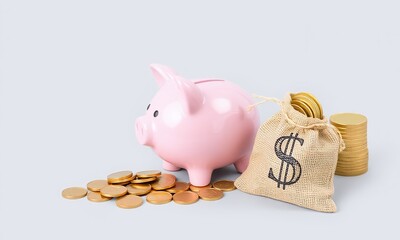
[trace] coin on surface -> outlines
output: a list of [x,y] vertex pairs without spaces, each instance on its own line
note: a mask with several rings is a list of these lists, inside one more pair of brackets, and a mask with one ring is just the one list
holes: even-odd
[[131,184],[125,187],[127,188],[129,194],[140,196],[143,195],[148,194],[151,190],[152,189],[150,184]]
[[127,209],[136,208],[142,205],[143,203],[143,202],[142,198],[134,195],[128,195],[120,197],[116,200],[116,204],[118,207]]
[[94,202],[103,202],[107,201],[111,199],[110,197],[106,197],[102,196],[99,192],[88,192],[87,197],[88,200]]
[[209,184],[205,186],[195,186],[191,184],[190,185],[190,190],[197,193],[198,192],[202,189],[207,189],[213,187],[211,186],[213,185]]
[[107,197],[119,197],[127,194],[127,188],[123,186],[117,185],[110,185],[103,187],[100,191],[101,195]]
[[146,201],[153,204],[165,204],[171,201],[172,200],[172,196],[169,192],[163,191],[151,191],[146,197]]
[[127,182],[111,183],[108,184],[114,185],[118,185],[125,186],[131,184],[131,181],[127,181]]
[[130,171],[120,171],[111,174],[107,176],[107,179],[109,183],[120,183],[130,181],[134,178],[133,173]]
[[175,186],[176,178],[174,175],[170,174],[161,174],[155,182],[151,183],[151,185],[154,190],[163,190],[174,187]]
[[189,191],[182,191],[184,192],[179,192],[175,194],[174,193],[173,199],[175,203],[187,205],[187,204],[191,204],[197,202],[199,197],[197,193]]
[[93,192],[99,192],[101,188],[102,188],[108,185],[108,181],[106,180],[94,180],[90,182],[87,185],[87,189]]
[[67,188],[62,191],[62,196],[67,199],[79,199],[85,197],[87,193],[87,189],[79,187],[69,187],[71,188]]
[[189,189],[189,183],[183,182],[178,182],[180,181],[176,182],[174,187],[167,189],[165,190],[167,191],[174,194],[175,193],[179,192],[186,191]]
[[150,177],[148,178],[137,178],[132,180],[131,183],[137,184],[144,183],[148,183],[153,182],[158,179],[156,178],[158,177]]
[[223,191],[216,189],[201,189],[198,193],[199,197],[204,200],[211,201],[218,200],[222,198],[224,194]]
[[213,183],[213,187],[219,190],[226,191],[231,191],[236,189],[236,188],[233,181],[229,180],[219,180],[221,181],[217,181]]
[[143,178],[156,177],[161,175],[161,172],[157,170],[148,170],[146,171],[141,171],[136,173],[137,178]]

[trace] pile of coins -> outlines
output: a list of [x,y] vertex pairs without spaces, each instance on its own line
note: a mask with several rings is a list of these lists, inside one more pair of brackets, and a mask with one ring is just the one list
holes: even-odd
[[337,175],[348,176],[355,176],[363,174],[368,171],[368,161],[369,153],[368,155],[367,136],[367,118],[361,114],[351,113],[343,113],[339,114],[331,115],[330,120],[331,124],[337,128],[341,134],[345,143],[346,147],[344,151],[339,154],[336,172]]
[[150,170],[148,171],[142,171],[135,174],[130,171],[122,171],[113,173],[107,176],[107,180],[94,180],[88,183],[86,188],[78,187],[72,187],[64,189],[62,193],[63,197],[69,199],[78,199],[87,196],[88,201],[97,202],[104,202],[115,198],[116,205],[121,208],[136,208],[142,205],[144,201],[141,197],[144,197],[148,203],[155,204],[165,204],[172,201],[178,204],[191,204],[197,202],[199,198],[208,201],[212,201],[221,199],[226,191],[231,191],[236,189],[233,182],[229,180],[220,180],[206,186],[198,187],[185,182],[178,181],[174,175],[166,173],[162,173],[156,170]]
[[300,93],[291,94],[291,104],[294,109],[308,117],[323,119],[324,116],[322,107],[317,98],[312,95],[312,94],[304,92],[300,92]]

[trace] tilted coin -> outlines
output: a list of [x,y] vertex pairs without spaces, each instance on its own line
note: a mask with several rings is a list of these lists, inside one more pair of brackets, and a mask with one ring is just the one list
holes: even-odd
[[96,202],[104,202],[109,200],[112,198],[103,196],[98,192],[90,192],[87,194],[87,198],[89,201]]
[[131,183],[137,184],[144,183],[148,183],[153,182],[157,180],[157,177],[151,177],[147,178],[137,178],[132,180]]
[[62,196],[67,199],[77,199],[85,197],[87,193],[87,189],[79,187],[69,187],[71,188],[67,188],[62,191]]
[[187,204],[191,204],[197,202],[199,197],[197,193],[189,191],[182,191],[184,192],[179,192],[175,194],[174,193],[173,199],[175,203],[187,205]]
[[172,196],[169,192],[163,191],[151,191],[146,197],[146,201],[153,204],[165,204],[171,201],[172,200]]
[[312,110],[308,105],[301,101],[297,100],[292,100],[291,104],[293,105],[294,104],[300,107],[305,111],[307,116],[309,117],[313,117],[315,116]]
[[342,113],[338,114],[335,114],[330,117],[330,119],[331,123],[340,127],[358,126],[367,124],[367,118],[364,116],[360,114],[354,113]]
[[143,178],[156,177],[161,175],[161,172],[157,170],[148,170],[146,171],[141,171],[136,173],[137,178]]
[[224,194],[223,191],[216,189],[201,189],[198,193],[199,197],[204,200],[211,201],[218,200],[222,198]]
[[131,171],[120,171],[111,174],[107,176],[107,179],[109,183],[118,183],[130,181],[135,177]]
[[306,94],[302,93],[298,93],[291,99],[296,100],[297,100],[301,101],[310,107],[310,108],[314,114],[314,117],[317,118],[321,119],[321,115],[319,107],[315,101]]
[[148,194],[151,190],[152,189],[150,184],[131,184],[125,187],[127,188],[129,194],[141,196],[142,195]]
[[302,93],[300,94],[304,94],[306,95],[312,99],[313,99],[316,104],[317,104],[321,115],[321,119],[325,118],[324,117],[323,110],[322,106],[316,97],[312,94],[307,92],[308,93]]
[[143,202],[142,198],[134,195],[127,195],[121,197],[116,200],[116,204],[118,207],[127,209],[136,208],[142,205],[143,203]]
[[300,107],[296,105],[292,105],[293,108],[297,111],[307,116],[307,113]]
[[180,181],[176,182],[174,187],[167,189],[165,190],[167,191],[174,194],[175,193],[179,192],[186,191],[189,189],[189,183],[183,182],[178,182]]
[[106,180],[94,180],[90,182],[87,185],[87,189],[93,192],[99,192],[101,188],[102,188],[108,185],[108,181]]
[[214,188],[224,191],[231,191],[236,189],[236,188],[233,181],[229,180],[219,180],[221,181],[214,182],[213,185]]
[[127,194],[127,188],[123,186],[117,185],[110,185],[103,187],[100,191],[101,195],[107,197],[119,197]]
[[197,193],[198,192],[202,189],[205,189],[213,187],[211,186],[213,185],[209,184],[205,186],[195,186],[191,184],[190,185],[190,190]]
[[125,182],[114,183],[110,183],[108,184],[114,185],[118,185],[125,186],[131,184],[131,181],[127,181]]
[[151,185],[154,190],[163,190],[174,187],[175,186],[176,178],[174,175],[170,174],[161,174],[155,182],[151,183]]

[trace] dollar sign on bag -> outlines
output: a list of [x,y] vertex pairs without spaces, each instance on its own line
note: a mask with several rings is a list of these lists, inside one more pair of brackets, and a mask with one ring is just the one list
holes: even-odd
[[[291,185],[297,182],[300,178],[302,171],[300,163],[292,156],[296,141],[298,141],[302,147],[305,139],[299,138],[297,132],[294,137],[292,132],[289,136],[285,136],[278,138],[275,144],[275,152],[277,157],[282,161],[280,167],[278,178],[275,177],[272,168],[269,169],[268,177],[276,182],[279,189],[282,184],[283,191],[287,185]],[[287,178],[290,166],[292,169],[292,175],[289,181]],[[284,151],[282,150],[282,146],[285,141],[287,141]],[[289,149],[290,144],[291,145],[290,150]],[[283,171],[285,166],[285,171]]]

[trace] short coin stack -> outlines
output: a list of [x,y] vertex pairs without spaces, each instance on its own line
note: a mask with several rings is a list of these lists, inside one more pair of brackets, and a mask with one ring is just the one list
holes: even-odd
[[351,113],[341,113],[330,116],[330,120],[331,124],[335,126],[340,132],[342,136],[346,146],[345,150],[340,153],[339,156],[336,171],[336,175],[349,176],[355,176],[363,174],[368,171],[368,160],[369,156],[367,142],[367,118],[361,114]]
[[142,198],[145,196],[148,203],[155,204],[165,204],[173,201],[178,204],[191,204],[197,202],[199,198],[203,200],[210,201],[218,200],[225,196],[223,192],[235,190],[234,181],[226,180],[221,180],[203,187],[198,187],[185,182],[176,181],[176,177],[172,174],[162,173],[156,170],[151,170],[147,171],[142,171],[135,174],[130,171],[122,171],[113,173],[107,176],[107,180],[94,180],[88,183],[87,188],[73,187],[64,189],[62,193],[63,197],[69,199],[78,199],[87,196],[88,201],[97,202],[104,202],[115,198],[116,205],[121,208],[135,208],[141,206],[144,202]]
[[291,99],[292,97],[291,104],[294,109],[301,113],[302,113],[308,117],[323,119],[324,116],[322,107],[317,98],[312,95],[312,94],[304,92],[300,92],[300,93],[291,94]]

